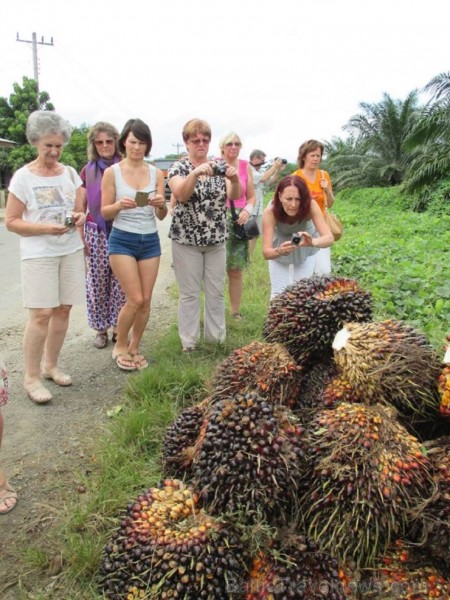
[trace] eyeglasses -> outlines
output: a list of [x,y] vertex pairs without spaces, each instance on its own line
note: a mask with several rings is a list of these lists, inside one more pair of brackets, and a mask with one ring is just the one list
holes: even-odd
[[100,146],[105,145],[110,146],[114,144],[114,140],[112,139],[109,139],[105,140],[95,140],[94,143],[96,146]]
[[208,138],[199,138],[195,139],[189,139],[188,142],[194,145],[198,145],[202,144],[206,145],[210,143],[210,139]]
[[225,144],[226,147],[230,147],[234,146],[239,147],[242,145],[241,142],[229,142]]
[[263,162],[256,164],[254,163],[250,163],[253,167],[257,169],[261,167],[261,166],[265,164],[265,162]]

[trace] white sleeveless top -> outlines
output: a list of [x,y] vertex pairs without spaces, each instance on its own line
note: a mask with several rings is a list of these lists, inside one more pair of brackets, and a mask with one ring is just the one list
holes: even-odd
[[[157,233],[157,227],[154,208],[150,206],[138,207],[131,209],[121,210],[114,219],[113,224],[114,228],[133,233],[142,234]],[[137,191],[152,192],[154,193],[156,188],[156,168],[152,165],[148,165],[150,173],[150,182],[145,188],[138,190],[131,187],[123,178],[119,163],[112,165],[115,178],[116,198],[116,202],[125,196],[129,197],[134,199]]]

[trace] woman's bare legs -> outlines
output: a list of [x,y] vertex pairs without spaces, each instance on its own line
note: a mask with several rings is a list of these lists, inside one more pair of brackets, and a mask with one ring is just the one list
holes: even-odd
[[[151,298],[159,267],[160,257],[137,261],[132,257],[124,255],[110,255],[111,266],[126,296],[126,301],[119,314],[117,326],[117,339],[113,355],[125,355],[125,364],[131,363],[128,356],[132,359],[134,355],[138,355],[140,342],[149,319]],[[128,337],[131,330],[131,337],[128,345]]]
[[[17,502],[17,494],[7,481],[3,470],[0,467],[0,514],[8,512],[13,509]],[[0,408],[0,447],[2,442],[4,422],[3,415]]]
[[228,284],[230,304],[230,310],[232,315],[236,315],[240,314],[239,312],[242,294],[243,292],[243,270],[228,270]]

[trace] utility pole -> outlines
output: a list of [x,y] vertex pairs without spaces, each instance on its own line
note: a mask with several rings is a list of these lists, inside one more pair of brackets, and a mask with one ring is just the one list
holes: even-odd
[[171,145],[177,148],[177,155],[179,155],[180,154],[179,149],[185,144],[181,143],[175,143],[177,144],[173,144]]
[[16,41],[21,42],[28,43],[32,43],[33,58],[34,78],[37,84],[37,89],[39,93],[38,62],[37,45],[47,45],[54,46],[53,40],[52,36],[50,42],[45,42],[43,36],[41,37],[41,41],[37,41],[36,33],[34,31],[32,34],[32,40],[24,40],[19,38],[19,33],[17,33]]

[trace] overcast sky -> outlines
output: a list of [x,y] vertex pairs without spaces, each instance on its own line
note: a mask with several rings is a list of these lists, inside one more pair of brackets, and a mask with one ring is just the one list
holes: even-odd
[[295,162],[298,146],[308,138],[326,140],[345,135],[341,127],[359,111],[360,102],[381,102],[384,93],[402,101],[412,89],[420,89],[439,73],[450,71],[450,0],[234,0],[136,0],[121,3],[92,0],[15,0],[3,3],[0,34],[0,96],[10,97],[14,81],[21,83],[23,75],[33,78],[32,45],[15,41],[18,33],[21,40],[31,40],[33,31],[48,44],[53,36],[54,46],[38,45],[40,89],[48,92],[56,110],[73,125],[92,124],[99,120],[109,120],[120,130],[129,117],[140,117],[149,124],[153,135],[152,159],[180,150],[182,125],[192,117],[205,118],[211,125],[213,134],[211,152],[218,152],[217,141],[226,131],[237,130],[243,142],[241,157],[246,159],[253,148],[262,148],[269,157],[280,156]]

